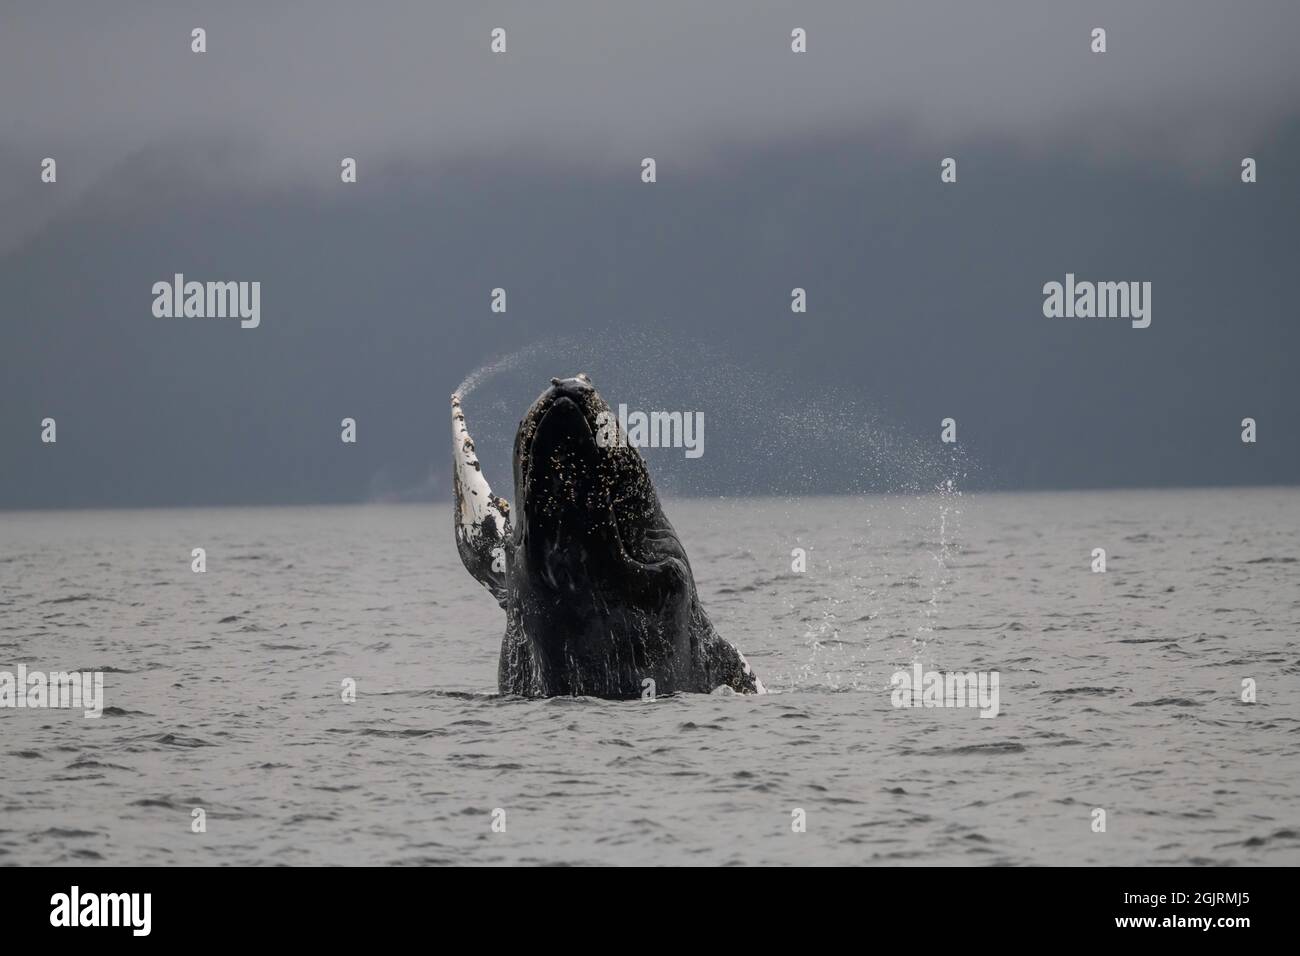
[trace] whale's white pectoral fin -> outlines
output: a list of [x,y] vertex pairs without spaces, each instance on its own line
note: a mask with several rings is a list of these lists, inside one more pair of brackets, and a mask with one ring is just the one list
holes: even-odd
[[486,587],[504,608],[507,600],[506,583],[511,531],[509,502],[493,494],[482,472],[473,441],[467,430],[459,394],[453,394],[451,399],[454,508],[453,522],[457,548],[463,563],[472,576]]

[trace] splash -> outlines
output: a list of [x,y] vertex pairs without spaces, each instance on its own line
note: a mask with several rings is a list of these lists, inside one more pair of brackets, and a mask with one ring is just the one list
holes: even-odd
[[525,359],[535,354],[542,343],[535,343],[502,356],[493,359],[470,372],[455,390],[463,399],[467,397],[483,383],[504,372],[517,369]]
[[937,506],[933,521],[936,543],[930,554],[932,564],[929,599],[922,605],[921,620],[917,625],[912,640],[912,662],[928,666],[934,661],[925,657],[934,631],[941,597],[951,582],[950,562],[956,549],[956,533],[961,512],[958,505],[962,495],[952,478],[947,478],[936,490]]

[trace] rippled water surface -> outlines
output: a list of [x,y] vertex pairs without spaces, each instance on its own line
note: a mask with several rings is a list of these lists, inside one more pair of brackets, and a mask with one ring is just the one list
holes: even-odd
[[[761,698],[688,695],[643,702],[501,699],[494,692],[503,613],[458,564],[446,504],[331,508],[0,514],[0,670],[104,670],[107,711],[97,721],[68,710],[0,710],[0,863],[229,864],[609,863],[1286,864],[1300,863],[1300,493],[1292,490],[675,501],[666,506],[689,552],[703,601],[719,630],[740,647],[773,693]],[[916,661],[938,670],[998,670],[1001,714],[989,720],[968,709],[893,709],[889,676]],[[190,571],[192,548],[207,549],[207,573]],[[1089,571],[1095,547],[1107,549],[1107,573]],[[207,833],[191,833],[193,807],[207,811]],[[1245,677],[1258,683],[1258,703],[1240,702]],[[791,572],[792,549],[807,550],[807,572]],[[1106,833],[1091,832],[1093,808],[1107,810]],[[807,832],[791,832],[792,809],[806,811]],[[357,702],[341,701],[341,681],[356,680]],[[506,833],[491,831],[493,809],[505,809]]]

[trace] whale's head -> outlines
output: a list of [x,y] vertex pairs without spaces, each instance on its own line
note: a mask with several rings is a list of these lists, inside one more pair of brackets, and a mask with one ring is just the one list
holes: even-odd
[[517,430],[514,448],[515,515],[513,576],[529,587],[571,600],[593,600],[596,605],[616,595],[620,600],[658,605],[693,596],[693,584],[685,553],[663,512],[644,460],[637,449],[629,445],[616,416],[586,374],[557,379],[534,401]]

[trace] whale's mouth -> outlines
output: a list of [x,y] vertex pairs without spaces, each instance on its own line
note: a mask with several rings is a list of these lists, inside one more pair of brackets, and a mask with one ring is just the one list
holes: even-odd
[[545,577],[598,579],[613,571],[657,561],[655,527],[664,519],[640,453],[622,441],[614,415],[585,375],[567,379],[552,379],[552,386],[537,399],[521,423],[515,444],[516,528],[520,544]]

